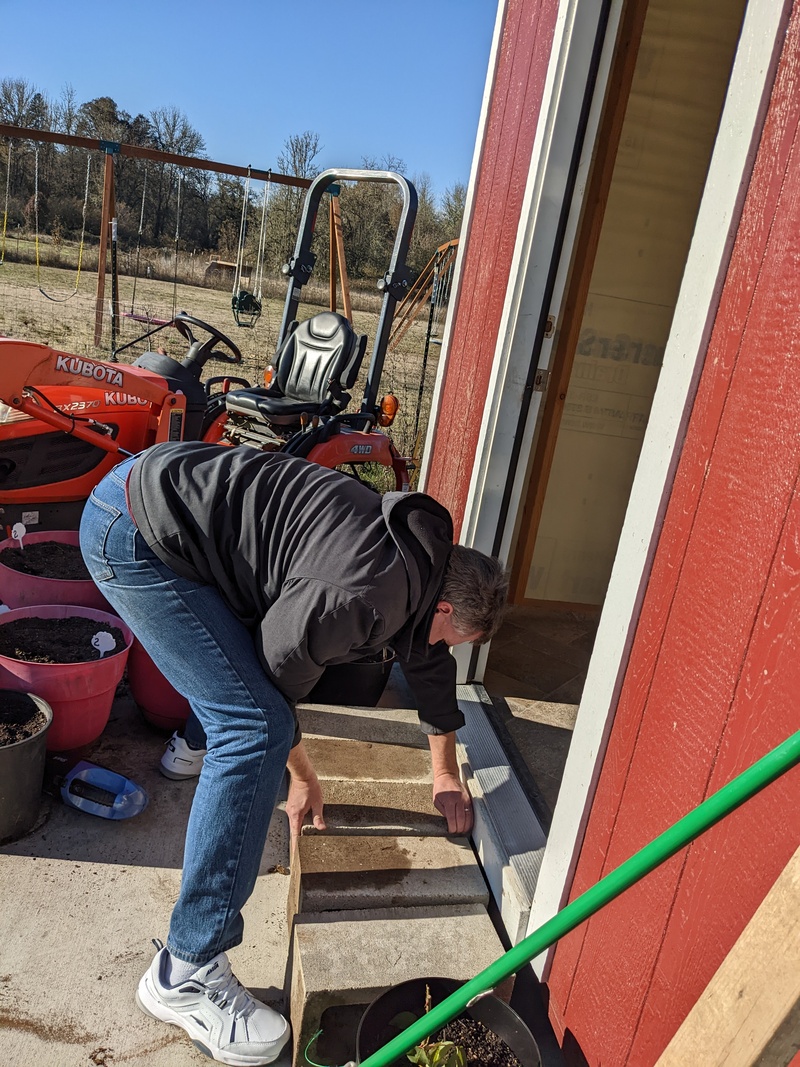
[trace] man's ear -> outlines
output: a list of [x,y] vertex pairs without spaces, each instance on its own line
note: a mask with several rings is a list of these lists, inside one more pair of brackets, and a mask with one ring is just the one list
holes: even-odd
[[453,608],[451,603],[446,601],[438,601],[435,611],[444,615],[447,617],[452,616],[453,612]]

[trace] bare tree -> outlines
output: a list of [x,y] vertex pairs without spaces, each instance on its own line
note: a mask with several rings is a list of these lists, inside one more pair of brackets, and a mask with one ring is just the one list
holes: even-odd
[[319,167],[314,165],[314,161],[322,149],[318,133],[306,130],[301,134],[291,135],[284,143],[283,149],[278,158],[278,170],[283,173],[302,178],[312,179],[321,172]]
[[[153,145],[161,151],[202,158],[205,151],[205,143],[203,137],[190,123],[184,113],[174,106],[159,108],[150,113],[149,120],[152,127]],[[172,231],[173,225],[177,233],[178,220],[177,215],[178,208],[177,197],[179,179],[179,169],[176,165],[162,162],[154,165],[151,172],[154,202],[153,239],[157,241]],[[193,171],[180,176],[181,185],[185,182],[190,186],[194,180]]]
[[77,126],[79,107],[75,90],[71,84],[67,83],[63,88],[60,98],[52,106],[52,126],[55,131],[69,135],[75,134]]
[[462,226],[466,200],[466,186],[462,183],[457,183],[445,190],[442,206],[442,220],[446,233],[446,240],[451,240],[458,237]]
[[438,246],[446,240],[441,217],[437,209],[430,176],[425,173],[414,176],[413,182],[418,195],[418,209],[408,257],[409,268],[415,274],[419,273],[426,265]]
[[0,82],[0,119],[4,124],[41,129],[49,128],[49,109],[46,98],[34,85],[25,79],[3,78]]
[[76,118],[76,129],[79,135],[109,141],[122,141],[124,132],[126,128],[126,114],[120,111],[114,99],[108,96],[102,96],[83,103],[78,110]]
[[[288,261],[294,249],[304,201],[305,193],[303,189],[282,185],[273,190],[267,214],[267,245],[265,257],[265,265],[268,272],[275,273]],[[290,136],[285,142],[277,160],[277,172],[311,180],[322,170],[315,161],[322,149],[319,134],[309,130]],[[326,218],[320,218],[321,227],[327,225]]]
[[157,108],[149,114],[149,119],[152,125],[154,144],[162,151],[192,156],[202,157],[206,147],[202,135],[193,127],[184,113],[174,106]]

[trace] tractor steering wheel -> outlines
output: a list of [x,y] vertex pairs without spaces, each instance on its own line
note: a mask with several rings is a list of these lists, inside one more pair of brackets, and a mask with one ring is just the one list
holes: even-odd
[[[173,319],[173,325],[190,344],[190,351],[186,361],[203,366],[210,357],[226,363],[235,364],[240,364],[243,360],[241,352],[235,343],[215,327],[201,320],[180,311]],[[192,325],[210,335],[208,339],[202,343],[196,341],[191,330]],[[213,349],[218,342],[228,349],[228,354]]]

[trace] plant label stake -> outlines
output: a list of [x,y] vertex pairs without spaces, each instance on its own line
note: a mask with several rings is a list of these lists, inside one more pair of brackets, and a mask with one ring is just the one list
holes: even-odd
[[100,652],[100,659],[107,652],[113,651],[116,647],[116,641],[112,635],[105,631],[99,631],[93,635],[91,642],[92,646]]
[[23,550],[23,539],[27,532],[26,526],[23,523],[19,522],[12,527],[11,534],[12,539],[19,542],[20,550]]

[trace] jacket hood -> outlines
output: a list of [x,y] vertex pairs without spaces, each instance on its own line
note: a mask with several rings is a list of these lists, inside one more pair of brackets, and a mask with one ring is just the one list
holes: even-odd
[[383,516],[390,534],[402,557],[409,576],[410,601],[409,605],[411,617],[395,640],[396,651],[403,657],[409,654],[415,633],[424,625],[426,641],[434,606],[438,601],[446,564],[453,546],[453,523],[449,512],[426,493],[385,493],[382,499]]

